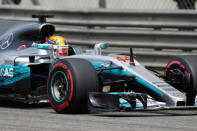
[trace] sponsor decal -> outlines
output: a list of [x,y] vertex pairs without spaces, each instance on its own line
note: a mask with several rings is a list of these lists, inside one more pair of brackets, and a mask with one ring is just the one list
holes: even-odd
[[7,65],[2,65],[4,66],[0,66],[0,88],[5,88],[9,87],[6,85],[9,85],[19,81],[26,78],[30,77],[30,69],[29,67],[25,65],[26,66],[22,65],[17,66]]
[[126,56],[123,57],[117,56],[117,60],[124,62],[130,61],[130,57]]
[[13,40],[14,36],[13,37],[13,33],[9,33],[11,34],[7,36],[0,41],[0,49],[4,50],[4,49],[8,48],[11,44]]
[[12,68],[0,68],[0,76],[9,77],[13,77],[14,75],[14,69]]

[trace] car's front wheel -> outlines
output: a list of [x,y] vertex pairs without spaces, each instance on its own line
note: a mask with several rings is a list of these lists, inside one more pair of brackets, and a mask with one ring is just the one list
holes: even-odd
[[49,101],[54,110],[59,113],[84,113],[88,111],[88,104],[87,100],[88,96],[88,92],[97,92],[98,90],[98,80],[96,72],[93,66],[86,60],[74,58],[67,58],[69,59],[59,60],[52,66],[48,79],[47,85],[47,89]]
[[174,87],[183,92],[185,92],[186,96],[186,104],[189,105],[194,105],[195,101],[195,99],[197,92],[197,56],[195,55],[192,55],[188,56],[180,56],[175,58],[171,60],[170,60],[168,64],[165,72],[166,76],[166,80],[170,82]]

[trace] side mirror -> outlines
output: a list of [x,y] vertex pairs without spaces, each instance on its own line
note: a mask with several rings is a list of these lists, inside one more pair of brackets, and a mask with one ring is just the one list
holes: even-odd
[[109,44],[107,43],[101,43],[101,48],[104,49],[108,48],[109,46]]
[[102,54],[102,50],[100,49],[105,49],[109,47],[109,44],[107,43],[99,43],[95,45],[94,48],[95,55],[101,55]]

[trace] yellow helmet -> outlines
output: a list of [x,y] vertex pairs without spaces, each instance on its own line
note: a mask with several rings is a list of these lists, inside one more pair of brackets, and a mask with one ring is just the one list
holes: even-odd
[[[51,36],[47,41],[48,43],[53,45],[54,51],[54,56],[58,56],[56,55],[61,56],[68,56],[68,45],[64,37],[60,36]],[[57,50],[59,53],[60,54],[57,54]]]

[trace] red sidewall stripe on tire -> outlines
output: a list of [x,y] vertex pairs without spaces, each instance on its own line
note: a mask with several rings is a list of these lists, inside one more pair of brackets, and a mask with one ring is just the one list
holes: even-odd
[[71,101],[73,94],[73,80],[72,75],[69,69],[68,72],[70,77],[71,85],[71,89],[69,99],[69,101]]
[[[183,63],[182,65],[181,62],[177,61],[172,61],[167,67],[168,69],[171,65],[175,64],[179,65],[181,68],[185,69],[185,65],[184,67]],[[189,73],[185,70],[184,73],[184,74],[188,74]],[[165,71],[165,76],[167,72],[167,68]]]
[[176,64],[180,65],[182,64],[178,61],[173,61],[168,65],[168,69],[172,64]]
[[69,102],[67,101],[57,106],[57,107],[53,104],[52,99],[49,94],[49,89],[48,86],[49,88],[48,82],[50,77],[50,73],[49,75],[47,83],[47,92],[49,100],[49,102],[52,107],[53,108],[58,111],[60,111],[68,107],[69,107],[69,103],[72,99],[73,93],[73,80],[72,75],[70,69],[68,69],[68,68],[65,64],[61,63],[58,63],[56,64],[52,67],[51,72],[57,67],[61,67],[66,70],[67,68],[69,76],[70,77],[71,87],[69,98]]
[[58,104],[57,110],[60,111],[61,111],[66,108],[70,106],[69,105],[68,101],[64,102],[63,104],[59,105]]

